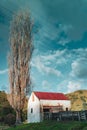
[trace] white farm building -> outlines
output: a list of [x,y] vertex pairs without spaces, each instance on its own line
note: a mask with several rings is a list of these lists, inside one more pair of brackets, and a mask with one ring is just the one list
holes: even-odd
[[63,93],[59,93],[45,92],[32,92],[30,97],[28,101],[28,120],[29,124],[31,122],[39,122],[43,121],[45,113],[49,112],[50,113],[55,113],[61,111],[66,111],[70,110],[71,106],[71,102],[70,101]]

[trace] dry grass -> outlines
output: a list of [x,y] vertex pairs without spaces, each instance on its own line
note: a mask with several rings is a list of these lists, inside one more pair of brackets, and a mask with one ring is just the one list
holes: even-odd
[[76,91],[72,93],[66,94],[66,95],[71,101],[71,110],[77,111],[81,110],[86,109],[87,111],[87,104],[84,109],[83,103],[85,103],[83,102],[87,103],[87,90],[79,90],[77,91]]

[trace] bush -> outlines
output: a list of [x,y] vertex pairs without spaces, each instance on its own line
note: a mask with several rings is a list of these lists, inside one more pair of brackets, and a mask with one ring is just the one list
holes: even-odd
[[5,119],[5,124],[8,124],[9,126],[14,125],[16,120],[15,115],[14,115],[10,113],[10,114],[7,115]]
[[0,123],[3,123],[4,121],[4,117],[2,116],[0,116]]
[[26,110],[22,112],[22,122],[26,120],[27,120],[27,111]]
[[77,91],[80,93],[78,94],[83,94],[83,91],[81,90]]

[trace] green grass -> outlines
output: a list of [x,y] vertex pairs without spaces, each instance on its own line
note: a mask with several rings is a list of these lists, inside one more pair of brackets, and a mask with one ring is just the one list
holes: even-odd
[[5,129],[9,128],[9,126],[1,125],[0,126],[0,130],[7,130]]
[[87,122],[75,122],[77,121],[69,122],[71,121],[65,122],[58,122],[54,121],[56,122],[52,121],[48,121],[48,122],[37,123],[23,124],[19,126],[14,127],[16,128],[12,127],[6,130],[87,130]]

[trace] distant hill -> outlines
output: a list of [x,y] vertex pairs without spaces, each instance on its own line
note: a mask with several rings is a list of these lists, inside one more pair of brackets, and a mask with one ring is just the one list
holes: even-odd
[[78,110],[87,110],[87,90],[80,90],[76,91],[65,95],[71,100],[71,110],[77,111]]

